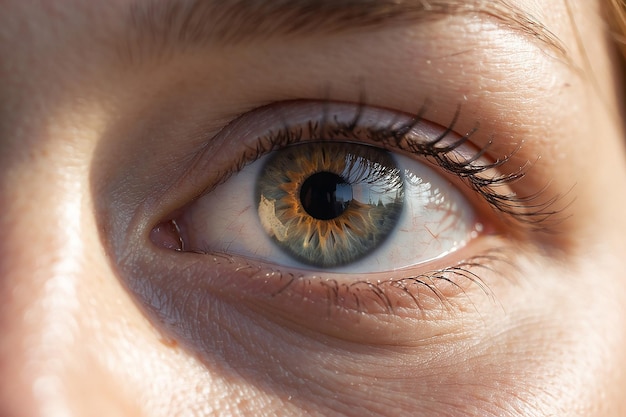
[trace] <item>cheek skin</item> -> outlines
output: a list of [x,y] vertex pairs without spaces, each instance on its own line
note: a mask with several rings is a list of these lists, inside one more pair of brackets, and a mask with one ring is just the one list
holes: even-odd
[[[428,337],[419,346],[373,345],[376,339],[356,343],[322,335],[313,330],[313,323],[300,322],[300,328],[277,322],[272,312],[254,311],[210,291],[184,295],[185,303],[154,304],[153,316],[156,322],[164,322],[165,329],[199,357],[213,372],[230,376],[239,386],[261,390],[261,396],[268,396],[303,410],[329,415],[377,415],[453,416],[480,415],[517,416],[523,415],[614,416],[621,405],[620,393],[623,386],[623,337],[624,315],[614,295],[624,290],[621,284],[608,281],[603,288],[590,294],[586,282],[576,279],[563,284],[560,277],[573,276],[572,270],[582,273],[599,273],[597,266],[581,263],[569,265],[572,269],[549,266],[551,261],[535,254],[520,273],[518,284],[513,286],[492,285],[497,303],[473,293],[469,300],[480,313],[478,318],[468,312],[447,328],[445,337]],[[605,405],[601,398],[612,398],[606,410],[600,413],[596,407]],[[616,259],[597,256],[607,266]],[[174,294],[177,287],[173,284],[165,293]],[[181,318],[195,316],[195,322]],[[587,307],[581,309],[581,299]]]

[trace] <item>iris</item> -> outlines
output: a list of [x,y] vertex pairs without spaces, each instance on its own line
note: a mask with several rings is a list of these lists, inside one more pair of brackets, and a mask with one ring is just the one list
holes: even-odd
[[256,199],[259,218],[264,230],[281,250],[290,256],[307,265],[319,267],[338,267],[359,260],[379,247],[395,228],[404,208],[405,185],[402,173],[391,154],[383,149],[351,143],[314,142],[291,146],[275,152],[267,161],[256,183]]

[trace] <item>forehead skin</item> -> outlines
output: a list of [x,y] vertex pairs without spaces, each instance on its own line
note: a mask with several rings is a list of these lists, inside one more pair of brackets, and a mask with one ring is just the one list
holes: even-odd
[[[215,32],[204,27],[197,36],[174,36],[146,1],[4,1],[0,5],[0,312],[0,416],[130,416],[215,415],[620,416],[626,414],[626,282],[624,278],[626,169],[618,76],[604,31],[598,2],[527,1],[493,2],[389,2],[392,12],[364,5],[375,11],[365,20],[352,0],[353,15],[322,6],[329,24],[279,31],[272,22],[290,23],[279,9],[256,11],[266,17],[253,29],[256,3],[248,2]],[[427,100],[434,102],[428,117],[444,127],[462,103],[457,130],[466,133],[479,124],[483,143],[494,137],[495,151],[519,147],[516,161],[535,165],[520,187],[548,188],[551,195],[563,195],[563,216],[554,233],[537,237],[516,229],[500,239],[521,240],[515,259],[519,274],[490,277],[491,300],[468,291],[471,302],[458,308],[463,313],[445,325],[451,332],[415,342],[414,334],[429,326],[400,323],[403,344],[391,345],[382,326],[355,324],[345,332],[359,341],[338,338],[288,305],[251,312],[227,297],[214,296],[207,313],[170,308],[177,296],[134,278],[134,252],[143,252],[141,237],[133,236],[193,194],[192,185],[177,186],[206,137],[210,137],[238,115],[274,101],[305,99],[356,102],[364,90],[371,105],[411,113]],[[240,36],[230,28],[246,24],[255,36]],[[307,23],[303,10],[317,10],[306,6],[294,14]]]

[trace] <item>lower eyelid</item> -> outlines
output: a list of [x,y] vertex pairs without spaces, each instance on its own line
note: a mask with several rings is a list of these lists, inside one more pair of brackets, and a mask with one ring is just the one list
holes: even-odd
[[[309,331],[355,343],[379,344],[401,346],[415,345],[434,337],[451,336],[459,319],[469,320],[476,315],[481,303],[494,304],[491,283],[502,281],[502,275],[511,275],[510,254],[503,249],[495,251],[487,248],[494,246],[494,242],[483,242],[480,250],[465,261],[461,258],[450,267],[434,264],[420,270],[397,271],[393,273],[363,275],[357,282],[340,274],[317,274],[285,268],[281,269],[225,254],[195,254],[158,249],[132,268],[150,276],[151,287],[158,282],[157,293],[162,293],[163,297],[156,296],[158,314],[168,317],[180,317],[180,311],[186,311],[190,297],[209,300],[212,296],[239,309],[243,308],[269,318],[276,323],[300,331]],[[201,311],[187,311],[186,315],[205,314]],[[139,284],[141,293],[146,291],[145,283]],[[201,308],[211,308],[208,304]]]

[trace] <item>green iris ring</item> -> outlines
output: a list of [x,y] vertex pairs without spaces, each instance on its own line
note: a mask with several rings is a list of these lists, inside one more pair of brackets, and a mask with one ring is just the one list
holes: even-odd
[[[260,220],[265,230],[279,248],[298,261],[311,266],[328,268],[347,265],[368,255],[382,244],[395,228],[402,214],[404,203],[404,182],[394,160],[387,151],[369,146],[350,143],[307,143],[286,148],[276,152],[268,160],[257,182],[257,199]],[[350,185],[368,193],[375,200],[364,202],[354,198],[339,216],[325,220],[317,219],[308,214],[300,199],[301,186],[309,177],[322,171],[334,174]]]

